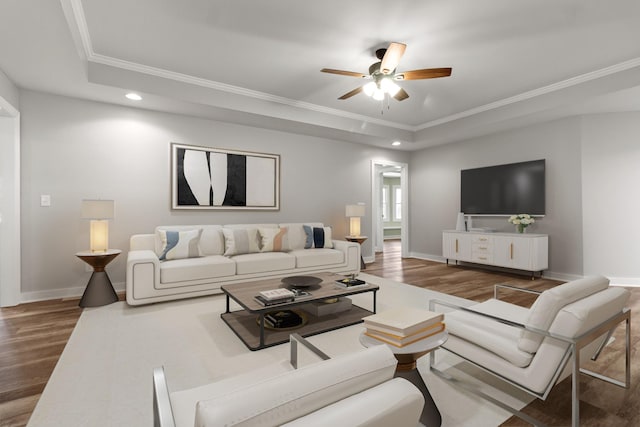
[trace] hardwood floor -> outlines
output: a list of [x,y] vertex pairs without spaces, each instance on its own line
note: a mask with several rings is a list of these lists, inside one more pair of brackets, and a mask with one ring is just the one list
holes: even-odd
[[[67,299],[41,302],[0,309],[0,427],[16,427],[26,425],[32,411],[81,313],[77,299]],[[542,279],[531,280],[526,276],[503,272],[493,272],[478,268],[456,266],[421,260],[400,258],[400,241],[387,241],[385,245],[385,253],[377,254],[375,263],[368,264],[365,272],[371,274],[481,302],[493,296],[493,284],[506,283],[542,290],[557,285],[557,281]],[[640,289],[633,289],[630,305],[632,309],[632,386],[628,391],[586,377],[581,378],[581,404],[582,426],[632,426],[640,423],[640,393],[638,385],[640,365],[634,365],[640,334],[636,333],[638,324],[638,310],[640,306]],[[536,401],[526,408],[526,412],[553,426],[570,425],[570,383],[565,381],[555,387],[546,402]],[[616,340],[594,369],[607,367],[609,376],[619,374],[616,366],[621,365],[623,337],[620,330],[615,334]],[[518,293],[517,295],[505,295],[505,300],[529,307],[535,297]],[[507,426],[527,425],[516,418],[512,418],[502,425]]]

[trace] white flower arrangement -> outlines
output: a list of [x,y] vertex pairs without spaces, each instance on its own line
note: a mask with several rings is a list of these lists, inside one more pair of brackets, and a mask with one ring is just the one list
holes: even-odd
[[509,216],[508,222],[517,226],[519,232],[523,232],[525,228],[534,223],[535,223],[535,219],[528,214],[520,214],[516,215]]

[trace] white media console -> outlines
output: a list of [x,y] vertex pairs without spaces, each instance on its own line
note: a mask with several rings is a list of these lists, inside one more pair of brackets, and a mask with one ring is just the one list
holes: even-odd
[[533,277],[536,271],[542,275],[542,271],[548,269],[548,236],[543,234],[497,233],[490,233],[458,231],[448,231],[443,231],[443,255],[448,264],[449,260],[460,261],[509,268],[530,271]]

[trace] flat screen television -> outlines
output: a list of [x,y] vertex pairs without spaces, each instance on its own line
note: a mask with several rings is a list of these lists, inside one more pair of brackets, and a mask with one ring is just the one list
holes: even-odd
[[510,215],[524,213],[534,215],[545,215],[545,159],[471,169],[461,170],[461,206],[460,211],[467,215]]

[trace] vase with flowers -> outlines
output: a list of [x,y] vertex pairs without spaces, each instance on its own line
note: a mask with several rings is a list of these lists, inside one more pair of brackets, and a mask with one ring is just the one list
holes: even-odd
[[528,214],[520,214],[516,215],[512,215],[508,220],[508,222],[515,225],[517,233],[524,233],[527,227],[532,224],[535,223],[535,219]]

